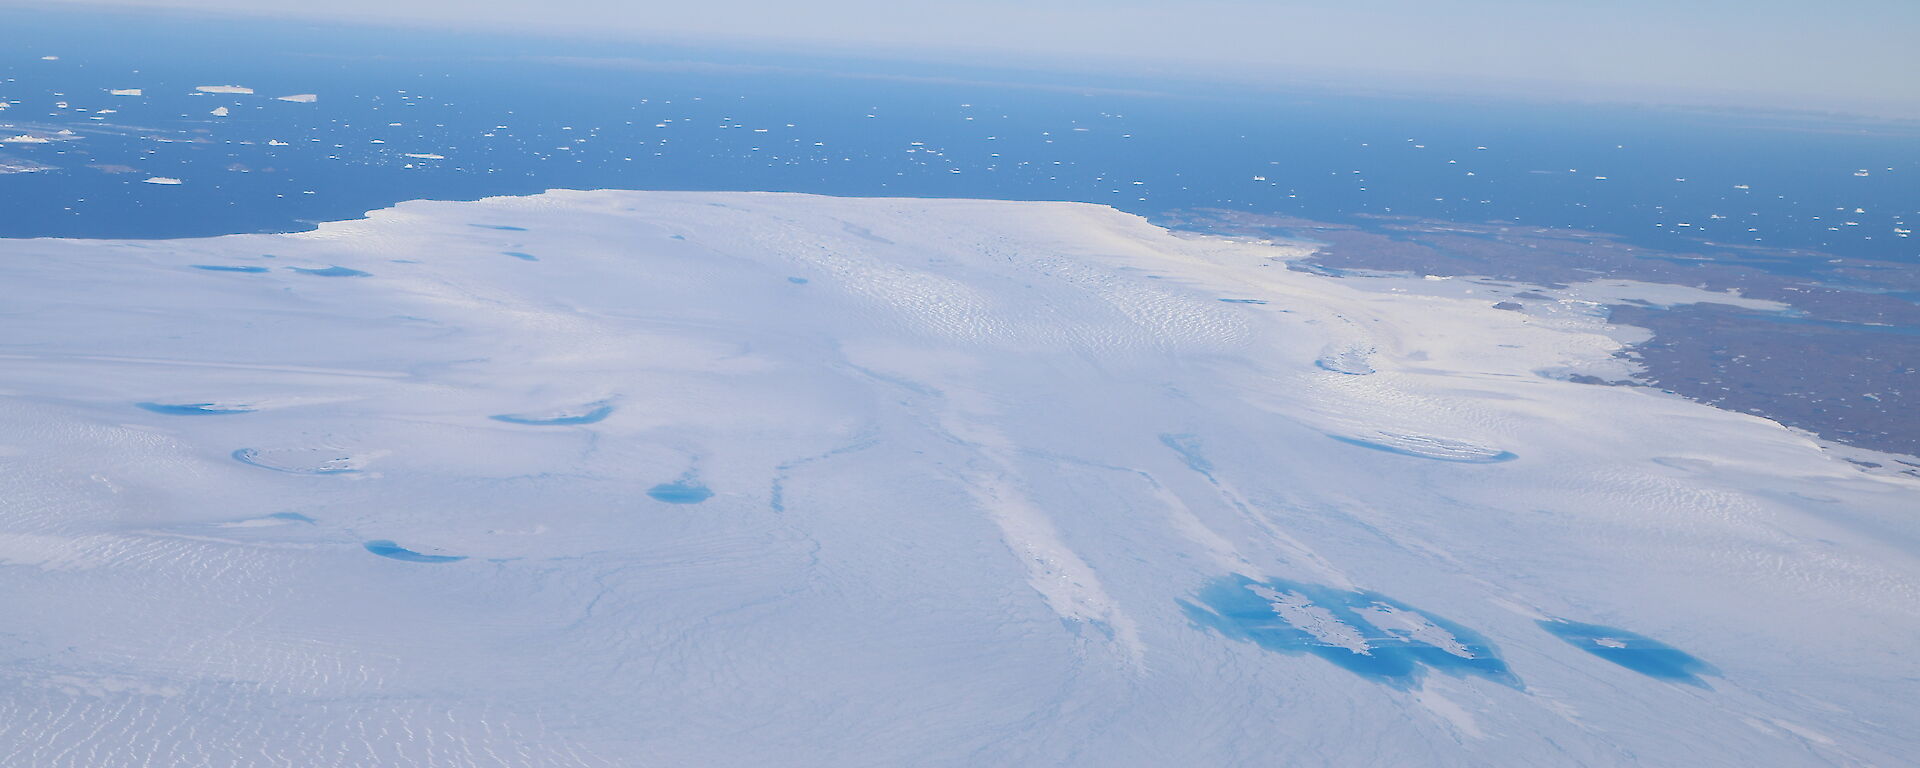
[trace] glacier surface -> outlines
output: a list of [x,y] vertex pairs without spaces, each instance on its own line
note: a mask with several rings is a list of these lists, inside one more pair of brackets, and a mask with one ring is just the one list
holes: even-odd
[[1458,296],[1423,295],[1286,269],[1301,247],[1177,234],[1086,204],[831,198],[781,194],[558,191],[474,202],[411,202],[305,233],[164,241],[0,240],[6,331],[0,342],[0,764],[45,766],[1212,765],[1897,765],[1920,753],[1919,484],[1860,472],[1777,424],[1639,388],[1582,386],[1539,373],[1606,364],[1621,344],[1589,313],[1536,318]]

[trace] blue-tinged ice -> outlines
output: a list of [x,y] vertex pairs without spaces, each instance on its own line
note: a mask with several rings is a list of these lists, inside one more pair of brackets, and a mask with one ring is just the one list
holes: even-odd
[[1374,432],[1363,437],[1333,434],[1327,436],[1343,443],[1394,454],[1439,461],[1463,463],[1500,463],[1518,459],[1517,454],[1464,441],[1421,435],[1386,432]]
[[270,271],[267,267],[248,265],[210,265],[196,264],[191,266],[196,269],[221,272],[248,273],[264,273]]
[[374,540],[365,542],[363,546],[368,552],[391,559],[417,563],[447,563],[467,559],[466,556],[436,555],[419,553],[399,546],[391,540]]
[[1280,653],[1312,655],[1361,676],[1401,688],[1414,684],[1425,670],[1482,677],[1516,688],[1521,684],[1491,642],[1473,630],[1375,592],[1346,590],[1277,578],[1259,581],[1237,574],[1210,582],[1197,594],[1197,601],[1179,601],[1190,619],[1225,636]]
[[603,401],[581,406],[574,409],[542,414],[499,414],[489,417],[494,420],[516,424],[542,426],[561,426],[590,424],[600,422],[609,416],[616,408],[613,404]]
[[648,496],[659,501],[675,504],[697,504],[705,501],[714,495],[711,490],[691,477],[684,477],[673,482],[655,485],[648,492]]
[[169,415],[217,415],[250,413],[254,410],[248,406],[211,403],[193,403],[169,404],[150,402],[136,402],[135,406],[151,412]]
[[248,465],[284,473],[308,475],[336,475],[360,472],[359,463],[355,457],[323,449],[299,449],[265,450],[241,447],[230,454],[233,459]]
[[323,268],[310,268],[290,267],[291,270],[302,274],[323,277],[366,277],[372,274],[360,270],[338,266],[331,266]]
[[1650,677],[1705,687],[1702,676],[1718,676],[1718,671],[1714,667],[1681,650],[1639,634],[1606,626],[1568,621],[1563,619],[1547,619],[1538,622],[1539,626],[1573,646],[1607,661]]

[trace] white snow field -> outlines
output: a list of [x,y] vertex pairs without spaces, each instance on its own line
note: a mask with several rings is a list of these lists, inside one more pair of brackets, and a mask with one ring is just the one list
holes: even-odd
[[1486,297],[1424,295],[1286,269],[1302,248],[1173,234],[1105,207],[1062,203],[839,199],[785,194],[560,192],[473,202],[411,202],[307,233],[164,241],[0,240],[0,766],[1039,766],[1913,765],[1920,752],[1920,483],[1864,473],[1779,425],[1640,388],[1572,384],[1541,373],[1608,365],[1619,344],[1591,314],[1502,312]]

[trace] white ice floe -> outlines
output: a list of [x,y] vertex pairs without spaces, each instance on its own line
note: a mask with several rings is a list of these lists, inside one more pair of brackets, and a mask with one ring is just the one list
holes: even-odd
[[404,157],[419,159],[441,160],[446,159],[445,155],[426,153],[403,153]]
[[235,85],[202,85],[195,88],[198,92],[218,94],[253,94],[254,90],[247,87]]
[[317,101],[317,94],[294,94],[275,98],[276,100],[288,102],[303,103],[312,103]]
[[8,137],[0,138],[0,143],[31,144],[40,144],[49,143],[53,140],[46,137],[30,134],[20,134]]
[[144,180],[144,183],[163,185],[178,185],[183,183],[181,179],[177,178],[156,176],[152,176]]
[[210,111],[210,115],[218,117],[224,117],[230,115],[229,107],[221,106]]
[[[178,240],[0,240],[7,317],[0,352],[0,596],[10,663],[0,674],[0,760],[27,765],[1266,765],[1900,765],[1919,752],[1916,645],[1920,640],[1920,484],[1858,470],[1792,429],[1643,388],[1585,386],[1536,373],[1615,359],[1624,343],[1595,306],[1614,299],[1764,303],[1696,289],[1597,281],[1508,312],[1485,281],[1325,277],[1278,266],[1312,248],[1174,233],[1105,207],[1070,203],[830,198],[784,194],[558,191],[469,202],[411,202],[305,232]],[[1627,665],[1653,639],[1700,658],[1715,671],[1659,679]]]
[[53,166],[25,159],[0,155],[0,175],[16,173],[28,173],[53,170]]
[[144,94],[141,88],[128,88],[126,89],[110,89],[108,94],[116,96],[140,96]]

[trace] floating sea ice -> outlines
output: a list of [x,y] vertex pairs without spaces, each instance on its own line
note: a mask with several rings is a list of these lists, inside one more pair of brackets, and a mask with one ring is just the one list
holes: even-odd
[[253,89],[247,87],[234,85],[204,85],[202,86],[196,86],[195,90],[204,93],[229,94],[254,94]]
[[116,96],[143,96],[143,91],[139,88],[129,88],[127,89],[110,89],[108,94]]
[[295,94],[286,96],[276,97],[276,100],[288,102],[301,103],[312,103],[317,101],[317,95],[313,94]]
[[183,183],[180,178],[153,176],[144,180],[144,183],[164,185],[179,185]]
[[211,110],[209,114],[219,117],[224,117],[229,115],[230,111],[228,107],[223,106]]

